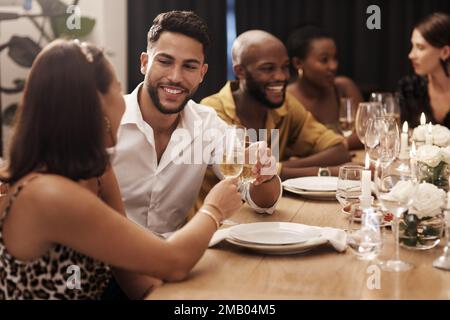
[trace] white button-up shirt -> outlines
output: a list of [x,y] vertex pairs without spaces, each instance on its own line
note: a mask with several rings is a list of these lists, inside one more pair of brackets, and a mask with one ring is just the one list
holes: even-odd
[[[205,129],[216,129],[218,134],[214,139],[220,139],[227,126],[225,122],[220,119],[212,108],[198,104],[190,100],[180,115],[180,120],[177,128],[171,138],[158,164],[153,129],[143,120],[138,101],[138,96],[142,83],[130,94],[125,96],[126,110],[122,119],[118,134],[118,140],[111,160],[118,180],[127,215],[132,221],[157,233],[167,235],[180,227],[184,222],[189,211],[193,206],[198,195],[208,165],[214,155],[210,145],[205,145],[202,135]],[[250,204],[256,211],[270,213],[274,211],[276,204],[271,208],[259,208],[250,198],[249,188],[245,188],[242,192],[242,198]],[[200,145],[202,153],[200,162],[197,154],[192,156],[191,151],[184,153],[184,157],[189,156],[193,161],[183,161],[183,151],[192,150]],[[184,140],[180,143],[179,131],[183,133]],[[203,131],[198,128],[200,122]]]

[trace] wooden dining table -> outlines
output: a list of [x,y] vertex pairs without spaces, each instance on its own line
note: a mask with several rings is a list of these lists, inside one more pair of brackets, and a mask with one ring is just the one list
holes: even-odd
[[[402,259],[413,264],[414,268],[410,271],[394,273],[382,271],[378,263],[393,257],[395,248],[393,236],[390,228],[384,228],[382,250],[377,260],[369,261],[359,260],[350,248],[341,254],[329,245],[323,245],[304,253],[289,255],[272,255],[253,252],[224,241],[212,248],[208,249],[184,281],[176,283],[165,283],[146,297],[151,300],[211,300],[228,300],[253,299],[260,300],[339,299],[450,299],[450,272],[432,267],[432,262],[443,252],[444,240],[435,248],[424,251],[418,251],[401,248],[400,253]],[[349,223],[347,216],[341,211],[341,207],[337,201],[311,200],[285,191],[275,213],[268,215],[257,214],[248,206],[243,206],[239,212],[232,217],[233,221],[240,223],[267,222],[290,222],[322,227],[346,229]]]

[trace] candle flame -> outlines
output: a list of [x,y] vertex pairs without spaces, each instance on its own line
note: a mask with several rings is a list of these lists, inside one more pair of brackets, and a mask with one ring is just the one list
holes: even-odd
[[366,153],[365,162],[365,169],[369,169],[370,167],[370,158],[368,153]]
[[426,123],[426,118],[424,113],[422,113],[420,119],[420,123],[421,125],[425,125]]
[[402,132],[404,133],[408,133],[408,128],[409,130],[408,123],[406,120],[403,124]]
[[432,124],[433,123],[429,122],[428,127],[428,133],[431,134],[432,132]]

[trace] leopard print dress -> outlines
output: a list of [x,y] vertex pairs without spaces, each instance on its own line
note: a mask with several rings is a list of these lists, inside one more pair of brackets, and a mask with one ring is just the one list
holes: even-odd
[[46,299],[56,300],[65,299],[84,300],[99,299],[111,278],[109,267],[102,263],[62,245],[55,245],[43,256],[37,260],[24,262],[13,257],[7,250],[4,243],[2,231],[4,220],[11,210],[12,205],[25,185],[37,177],[33,177],[18,187],[16,192],[12,195],[3,213],[0,213],[0,300],[11,299],[17,300]]

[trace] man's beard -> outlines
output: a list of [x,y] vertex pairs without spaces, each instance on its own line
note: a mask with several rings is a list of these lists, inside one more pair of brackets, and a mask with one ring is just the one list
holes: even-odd
[[[264,86],[260,84],[256,81],[254,79],[249,72],[248,74],[247,72],[246,81],[247,89],[250,95],[256,100],[261,103],[266,107],[270,109],[275,109],[279,108],[284,104],[286,92],[284,88],[283,96],[282,100],[278,103],[274,103],[269,100],[266,96],[264,90]],[[287,82],[286,82],[282,84],[286,87],[287,86]]]
[[[158,95],[158,88],[157,86],[153,86],[149,83],[145,83],[145,87],[153,103],[158,110],[159,111],[163,114],[168,114],[166,115],[181,113],[179,112],[183,111],[188,102],[192,97],[196,91],[197,89],[196,87],[177,108],[173,109],[169,109],[164,106],[161,102]],[[179,87],[179,85],[170,83],[171,84],[166,84],[164,85],[171,85]]]

